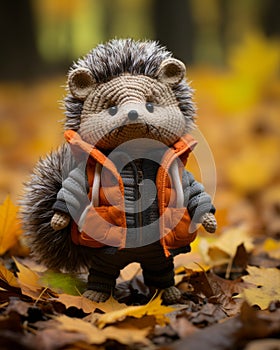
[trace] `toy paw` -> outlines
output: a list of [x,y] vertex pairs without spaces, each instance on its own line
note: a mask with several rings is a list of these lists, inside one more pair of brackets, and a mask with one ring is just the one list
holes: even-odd
[[176,286],[172,286],[165,289],[162,295],[162,299],[164,303],[169,305],[172,304],[177,304],[181,297],[181,293],[178,288],[174,287]]
[[202,220],[202,224],[206,231],[210,233],[214,233],[216,231],[217,227],[217,223],[215,218],[213,214],[211,213],[207,213],[203,215]]
[[110,294],[103,292],[96,291],[92,290],[86,290],[83,294],[83,296],[93,301],[98,302],[105,302],[110,296]]
[[68,226],[68,225],[70,221],[70,217],[69,215],[64,213],[56,212],[53,216],[51,220],[51,227],[56,231],[60,230]]

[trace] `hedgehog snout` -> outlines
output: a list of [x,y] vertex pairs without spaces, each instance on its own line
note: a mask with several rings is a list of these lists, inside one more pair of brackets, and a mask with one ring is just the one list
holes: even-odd
[[128,119],[131,121],[135,121],[138,117],[139,115],[137,111],[135,110],[130,110],[128,113]]

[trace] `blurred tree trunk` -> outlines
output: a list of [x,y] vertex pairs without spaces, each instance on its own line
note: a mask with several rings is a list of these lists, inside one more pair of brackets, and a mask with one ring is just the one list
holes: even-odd
[[153,0],[153,18],[155,34],[155,39],[172,51],[175,57],[179,58],[187,64],[193,62],[194,52],[195,33],[190,0]]
[[279,36],[280,34],[280,1],[278,0],[266,0],[264,6],[264,8],[261,15],[261,20],[264,31],[266,35],[271,36]]
[[36,75],[41,62],[36,45],[34,19],[32,11],[31,0],[10,0],[1,2],[0,20],[1,44],[0,67],[0,80],[14,80],[29,79]]

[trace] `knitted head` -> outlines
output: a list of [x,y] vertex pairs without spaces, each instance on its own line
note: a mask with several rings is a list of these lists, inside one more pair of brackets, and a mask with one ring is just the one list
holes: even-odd
[[73,65],[69,72],[68,83],[69,92],[65,99],[66,117],[65,128],[76,130],[86,142],[97,146],[103,149],[112,149],[127,141],[140,138],[146,138],[160,141],[168,146],[172,144],[193,127],[195,110],[192,100],[192,91],[185,79],[185,67],[183,63],[172,57],[171,53],[152,41],[136,41],[128,39],[125,40],[113,40],[103,45],[99,45],[86,56]]

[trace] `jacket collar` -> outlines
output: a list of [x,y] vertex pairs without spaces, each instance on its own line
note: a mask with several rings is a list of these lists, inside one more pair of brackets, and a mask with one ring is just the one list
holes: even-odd
[[[98,149],[94,146],[82,140],[81,136],[77,132],[73,130],[66,130],[64,134],[65,139],[70,145],[75,157],[80,158],[84,158],[85,154],[84,153],[91,156],[97,161],[103,165],[106,163],[110,169],[111,167],[111,163],[105,154]],[[173,144],[164,154],[163,159],[166,164],[171,163],[174,158],[180,157],[183,163],[185,163],[189,154],[194,148],[198,142],[190,134],[186,134]]]

